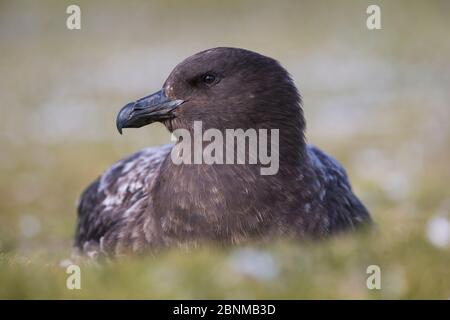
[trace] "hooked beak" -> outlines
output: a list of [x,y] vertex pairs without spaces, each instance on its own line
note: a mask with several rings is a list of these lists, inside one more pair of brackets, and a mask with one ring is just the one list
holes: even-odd
[[122,134],[122,128],[138,128],[149,124],[155,122],[173,118],[172,111],[185,101],[181,100],[172,100],[165,96],[164,90],[160,90],[160,91],[140,99],[134,102],[129,103],[122,108],[117,115],[116,124],[119,133]]

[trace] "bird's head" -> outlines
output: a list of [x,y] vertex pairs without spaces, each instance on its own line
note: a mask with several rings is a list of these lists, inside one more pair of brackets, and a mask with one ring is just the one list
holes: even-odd
[[278,128],[285,125],[296,127],[303,133],[304,121],[300,104],[300,96],[287,71],[274,59],[244,49],[220,47],[203,51],[188,58],[176,66],[165,82],[162,89],[155,93],[128,104],[121,109],[117,117],[117,128],[121,134],[123,128],[134,128],[141,127],[154,122],[163,122],[170,131],[178,128],[191,129],[194,121],[202,121],[204,128],[230,129],[241,128]]

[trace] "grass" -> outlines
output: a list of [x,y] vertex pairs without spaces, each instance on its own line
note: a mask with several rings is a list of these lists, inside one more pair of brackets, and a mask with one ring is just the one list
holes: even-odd
[[[0,255],[0,298],[54,299],[92,299],[229,299],[233,298],[252,299],[309,299],[313,298],[328,299],[379,299],[408,299],[427,298],[445,299],[450,296],[450,276],[449,271],[450,255],[426,242],[420,233],[406,232],[403,237],[392,242],[393,235],[379,230],[351,236],[343,236],[317,244],[300,244],[279,240],[267,246],[253,245],[243,248],[220,249],[208,247],[186,251],[173,249],[153,257],[132,258],[99,264],[80,260],[81,272],[81,290],[70,290],[66,288],[67,275],[66,268],[58,263],[64,256],[43,251],[24,257],[5,254]],[[270,257],[270,272],[256,272],[247,266],[245,255]],[[367,267],[374,264],[381,267],[381,290],[370,290],[366,287]]]

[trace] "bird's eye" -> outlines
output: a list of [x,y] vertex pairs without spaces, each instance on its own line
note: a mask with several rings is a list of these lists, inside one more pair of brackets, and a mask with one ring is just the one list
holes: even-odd
[[205,84],[210,85],[214,83],[216,79],[216,77],[214,75],[210,74],[206,74],[202,76],[202,80]]

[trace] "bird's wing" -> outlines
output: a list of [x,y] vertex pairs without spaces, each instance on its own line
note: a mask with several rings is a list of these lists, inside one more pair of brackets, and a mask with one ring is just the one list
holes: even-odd
[[351,230],[362,224],[370,223],[371,219],[367,210],[358,198],[354,195],[345,169],[333,158],[314,146],[308,145],[307,152],[322,182],[323,186],[320,196],[327,209],[330,228],[334,230],[328,230],[332,232],[351,228]]
[[145,149],[131,155],[121,160],[109,168],[89,186],[84,190],[79,201],[78,210],[78,221],[75,238],[75,247],[84,253],[88,253],[91,247],[97,247],[106,233],[119,228],[120,224],[125,220],[147,205],[150,186],[158,171],[161,164],[171,150],[171,144],[158,147]]

